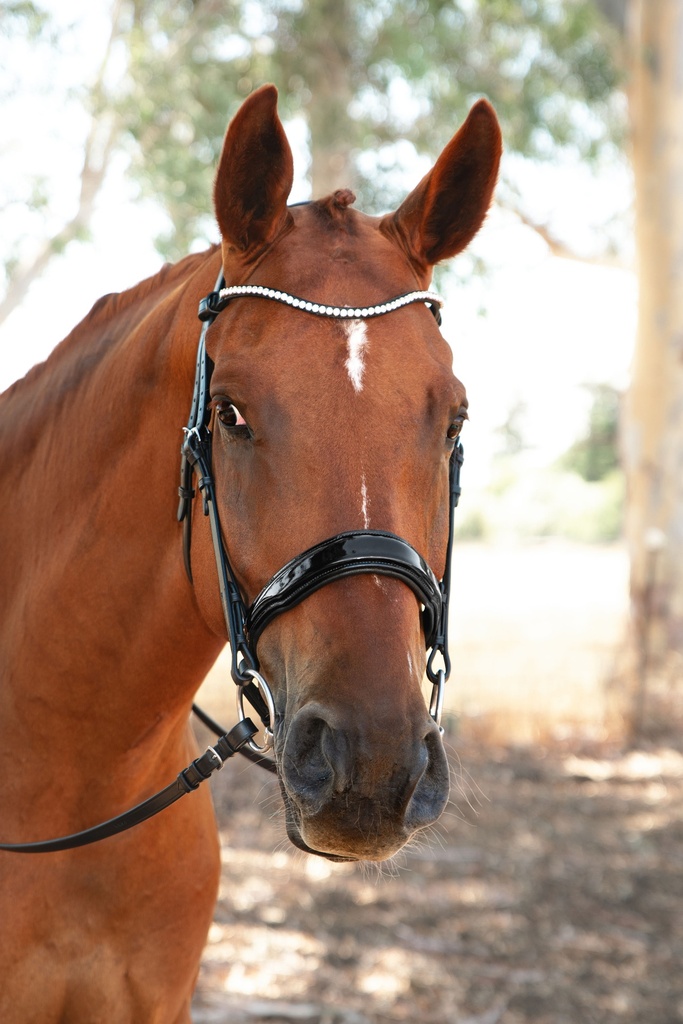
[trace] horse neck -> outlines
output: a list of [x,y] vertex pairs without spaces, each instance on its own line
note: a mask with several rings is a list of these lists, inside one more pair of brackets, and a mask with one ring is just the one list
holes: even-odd
[[223,644],[202,622],[182,566],[180,529],[175,519],[181,427],[189,410],[195,353],[197,297],[211,288],[216,260],[207,260],[186,280],[151,297],[137,309],[90,327],[79,342],[74,333],[64,351],[9,397],[3,421],[14,436],[14,451],[22,449],[22,420],[29,457],[23,458],[12,502],[0,511],[0,531],[5,569],[3,642],[8,654],[14,701],[26,698],[57,705],[62,715],[87,706],[89,719],[110,731],[114,721],[130,736],[131,728],[143,731],[163,713],[185,714],[190,698]]

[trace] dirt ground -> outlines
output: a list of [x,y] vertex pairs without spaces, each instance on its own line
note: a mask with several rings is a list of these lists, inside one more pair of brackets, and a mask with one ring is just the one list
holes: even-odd
[[[585,1024],[672,1024],[683,1021],[683,736],[626,753],[604,727],[605,687],[626,616],[624,552],[547,544],[520,551],[471,547],[457,550],[458,606],[451,624],[457,655],[446,720],[453,779],[451,805],[434,831],[383,869],[334,864],[298,853],[285,838],[277,782],[247,762],[229,764],[213,782],[222,837],[224,868],[220,898],[203,962],[195,1002],[195,1024]],[[219,664],[215,692],[226,693],[226,667]],[[209,711],[222,715],[208,688]]]
[[574,753],[524,748],[479,749],[458,744],[452,751],[454,794],[442,825],[380,874],[375,868],[333,864],[298,853],[285,842],[276,783],[253,766],[230,765],[218,776],[214,790],[222,826],[224,865],[221,894],[201,971],[194,1009],[196,1024],[291,1024],[399,1024],[672,1024],[683,1021],[683,753],[669,747],[623,753],[605,750]]

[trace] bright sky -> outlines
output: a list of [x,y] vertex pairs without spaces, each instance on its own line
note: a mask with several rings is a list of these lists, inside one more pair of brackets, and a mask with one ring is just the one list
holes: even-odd
[[[487,476],[490,457],[498,443],[495,432],[516,402],[524,401],[529,409],[524,428],[540,462],[548,461],[566,448],[583,428],[588,400],[580,385],[591,381],[626,385],[635,329],[636,287],[633,273],[551,257],[540,239],[494,210],[477,242],[477,249],[491,260],[495,268],[486,281],[475,279],[465,287],[448,289],[443,331],[455,350],[455,371],[469,389],[472,422],[467,426],[468,481],[481,482]],[[157,270],[161,262],[151,242],[164,223],[158,211],[136,199],[122,160],[110,175],[93,224],[93,244],[72,244],[31,292],[27,301],[0,328],[0,391],[42,359],[105,292],[121,290]],[[67,61],[33,62],[28,80],[4,112],[4,139],[0,154],[0,180],[40,173],[48,178],[63,201],[59,215],[66,218],[73,208],[78,182],[78,151],[73,144],[84,132],[77,105],[64,107],[59,93],[37,95],[37,87],[55,75],[67,75],[74,86],[87,79],[104,47],[107,4],[99,0],[70,0],[69,17],[77,26]],[[537,206],[546,207],[581,246],[590,238],[600,205],[612,190],[626,188],[622,174],[611,172],[600,182],[588,185],[586,177],[565,170],[563,179],[538,177],[527,183]],[[19,208],[4,230],[28,237],[32,224]],[[13,53],[0,43],[0,78]],[[307,188],[300,176],[297,188],[300,198]],[[55,11],[66,6],[50,0]]]

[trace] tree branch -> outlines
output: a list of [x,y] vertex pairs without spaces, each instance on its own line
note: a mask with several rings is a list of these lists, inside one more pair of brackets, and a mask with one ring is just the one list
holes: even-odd
[[591,265],[623,269],[631,269],[628,263],[615,254],[605,253],[592,256],[587,256],[575,251],[564,241],[553,234],[548,225],[537,222],[516,206],[500,204],[502,208],[514,214],[522,224],[535,232],[545,243],[552,254],[560,258],[567,259]]
[[72,218],[66,222],[56,235],[43,241],[31,257],[20,262],[10,279],[6,293],[0,304],[0,324],[23,302],[33,283],[40,278],[52,260],[63,251],[70,242],[83,235],[87,230],[91,221],[97,197],[103,185],[112,152],[120,133],[120,122],[110,114],[105,117],[98,111],[98,101],[102,94],[104,78],[114,43],[118,35],[122,0],[116,0],[112,9],[111,30],[105,51],[91,93],[95,99],[91,116],[89,130],[85,141],[83,164],[80,177],[80,190],[77,210]]
[[81,173],[81,183],[78,207],[73,217],[67,221],[56,235],[42,242],[37,251],[27,261],[22,261],[12,275],[4,298],[0,303],[0,324],[23,302],[33,283],[40,278],[52,260],[63,251],[70,242],[82,236],[90,224],[96,200],[105,178],[109,161],[118,133],[118,127],[112,119],[105,139],[100,140],[100,152],[94,155],[94,140],[99,128],[94,119],[85,148],[84,164]]

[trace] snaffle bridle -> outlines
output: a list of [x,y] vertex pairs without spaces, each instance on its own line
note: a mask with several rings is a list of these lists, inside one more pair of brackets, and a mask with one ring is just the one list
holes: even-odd
[[[30,853],[51,852],[84,846],[124,831],[158,813],[184,795],[195,790],[237,752],[275,772],[275,763],[262,755],[272,747],[275,710],[271,689],[260,672],[256,649],[259,637],[275,617],[290,610],[326,584],[355,574],[385,575],[407,584],[422,607],[422,622],[428,655],[426,673],[432,685],[429,714],[440,725],[445,684],[451,667],[448,651],[448,611],[450,591],[454,512],[459,500],[463,447],[457,437],[449,467],[450,491],[446,567],[441,582],[411,543],[390,532],[366,529],[343,532],[320,542],[291,560],[273,575],[248,608],[243,599],[225,548],[216,501],[212,464],[209,397],[212,363],[206,351],[206,334],[216,317],[235,298],[258,297],[282,303],[312,315],[340,320],[363,320],[385,315],[412,303],[425,303],[440,324],[441,297],[430,291],[412,291],[371,307],[340,307],[309,301],[279,290],[249,285],[225,287],[222,270],[214,290],[200,302],[198,314],[202,324],[197,354],[193,399],[181,449],[178,521],[183,523],[183,552],[186,572],[191,583],[191,514],[194,495],[193,477],[202,496],[204,514],[209,517],[221,602],[231,649],[231,675],[237,687],[238,723],[227,733],[194,704],[195,714],[220,737],[165,789],[120,815],[82,832],[41,842],[14,844],[0,843],[0,850]],[[263,722],[264,741],[261,746],[253,740],[258,730],[244,710],[245,698]],[[436,669],[435,656],[441,655],[442,667]]]

